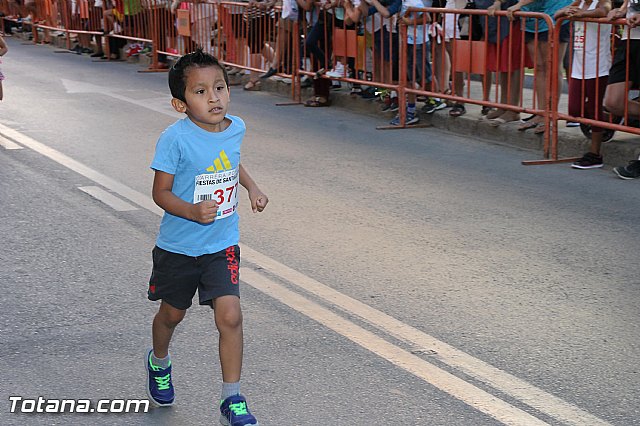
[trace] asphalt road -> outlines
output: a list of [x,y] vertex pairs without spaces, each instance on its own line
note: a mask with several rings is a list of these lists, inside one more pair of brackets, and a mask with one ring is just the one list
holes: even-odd
[[[537,158],[537,153],[431,129],[378,131],[379,120],[340,109],[274,105],[284,100],[267,93],[248,93],[233,87],[230,111],[248,123],[242,161],[272,200],[265,213],[252,214],[243,195],[240,208],[243,251],[242,291],[246,342],[243,390],[262,425],[411,425],[640,424],[640,378],[638,242],[633,233],[640,205],[638,182],[618,180],[609,170],[574,171],[568,165],[522,166],[520,160]],[[148,413],[88,414],[10,413],[10,398],[145,399],[142,357],[150,342],[150,322],[157,306],[145,298],[159,216],[150,199],[152,173],[148,168],[158,134],[179,116],[171,111],[165,73],[139,73],[137,64],[101,62],[8,38],[10,52],[3,60],[5,100],[0,103],[0,134],[21,149],[0,148],[0,301],[1,424],[214,424],[220,377],[216,359],[216,333],[209,309],[194,307],[176,334],[172,348],[178,404],[168,409],[151,409]],[[96,191],[117,198],[121,211],[87,193]]]

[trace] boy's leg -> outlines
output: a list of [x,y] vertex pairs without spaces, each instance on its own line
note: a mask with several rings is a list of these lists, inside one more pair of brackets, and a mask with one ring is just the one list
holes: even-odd
[[219,354],[222,372],[223,382],[228,383],[232,383],[239,382],[241,374],[243,353],[243,339],[242,316],[239,297],[232,295],[218,297],[214,301],[214,316],[217,328],[219,332]]
[[214,299],[213,304],[215,310],[214,317],[219,333],[219,352],[223,381],[220,408],[221,415],[220,422],[226,426],[239,425],[247,426],[259,424],[249,410],[245,397],[240,394],[240,382],[243,354],[243,339],[242,316],[239,297],[235,295],[226,295]]
[[153,349],[149,350],[145,356],[145,361],[147,373],[147,393],[150,399],[158,406],[168,406],[173,405],[175,398],[171,375],[171,361],[168,352],[168,347],[174,330],[176,326],[184,317],[186,311],[178,309],[170,305],[166,302],[162,301],[158,312],[154,318],[152,329],[153,341]]
[[169,344],[176,326],[181,322],[187,311],[175,308],[164,301],[162,301],[158,312],[154,318],[152,327],[153,345],[153,349],[154,355],[158,358],[163,358],[167,357]]

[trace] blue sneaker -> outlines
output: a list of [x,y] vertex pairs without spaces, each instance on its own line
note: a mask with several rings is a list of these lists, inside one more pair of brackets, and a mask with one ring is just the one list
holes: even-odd
[[252,425],[257,426],[258,422],[254,416],[250,413],[244,396],[240,395],[236,395],[226,398],[220,405],[220,413],[221,411],[220,423],[225,426],[245,426]]
[[151,362],[152,349],[149,349],[145,358],[145,364],[147,372],[147,394],[153,403],[159,406],[169,406],[173,405],[175,397],[173,384],[171,378],[171,365],[164,369],[154,365]]
[[[408,112],[407,112],[405,125],[412,125],[418,123],[420,120],[416,113]],[[400,117],[401,116],[398,115],[389,123],[394,126],[400,126],[401,124]]]

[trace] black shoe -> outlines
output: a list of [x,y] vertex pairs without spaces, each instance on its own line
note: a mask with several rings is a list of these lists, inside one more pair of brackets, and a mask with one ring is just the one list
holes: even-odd
[[640,160],[634,160],[629,162],[629,164],[625,167],[619,166],[621,167],[614,167],[613,171],[619,178],[627,180],[635,179],[640,177]]
[[603,167],[603,159],[601,155],[598,155],[591,152],[587,152],[583,157],[572,164],[572,168],[581,169],[588,169],[599,168]]
[[312,79],[306,75],[302,77],[300,81],[300,87],[303,88],[307,88],[313,86]]
[[277,73],[277,69],[273,68],[269,68],[269,70],[265,73],[261,75],[260,76],[261,79],[266,79],[276,74]]
[[364,99],[374,99],[377,97],[376,94],[376,90],[377,89],[372,86],[367,87],[369,88],[363,90],[360,92],[360,96]]
[[102,58],[104,55],[104,53],[102,52],[98,52],[91,54],[90,57],[98,57]]

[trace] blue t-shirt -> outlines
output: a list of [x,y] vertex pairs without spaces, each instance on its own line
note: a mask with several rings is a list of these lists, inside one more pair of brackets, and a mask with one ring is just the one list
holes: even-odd
[[[199,127],[188,118],[181,119],[167,128],[160,136],[156,146],[155,156],[151,164],[152,169],[174,175],[172,192],[181,199],[193,204],[196,191],[196,178],[202,179],[203,175],[222,173],[232,174],[234,170],[239,170],[241,144],[246,130],[245,123],[239,117],[228,115],[226,116],[232,122],[223,132],[209,132]],[[239,218],[234,205],[232,213],[223,218],[218,217],[211,223],[205,225],[165,212],[161,222],[156,245],[165,250],[194,257],[218,252],[239,242]],[[239,188],[235,187],[236,195]]]
[[[571,4],[572,0],[537,0],[523,7],[522,6],[522,11],[536,12],[545,13],[551,17],[551,21],[555,23],[553,16],[558,10]],[[537,31],[540,32],[548,31],[546,20],[538,20],[534,18],[527,18],[525,22],[525,32],[536,32],[536,21],[538,21],[537,27]],[[562,25],[569,24],[570,20],[565,20]]]

